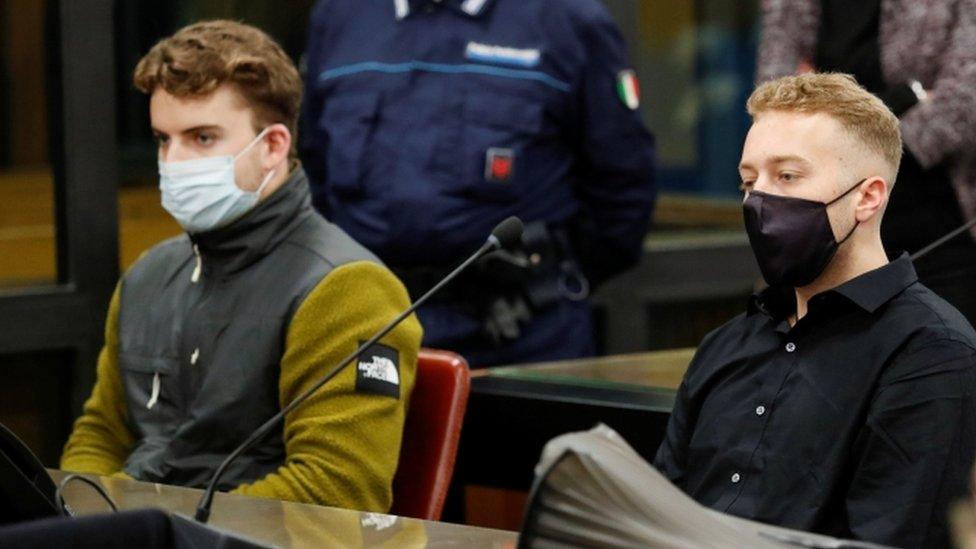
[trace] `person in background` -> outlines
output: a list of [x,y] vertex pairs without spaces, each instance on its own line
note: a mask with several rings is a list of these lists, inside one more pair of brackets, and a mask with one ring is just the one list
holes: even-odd
[[[217,20],[193,24],[158,42],[140,61],[133,76],[137,89],[150,96],[150,121],[157,140],[162,204],[187,232],[151,248],[122,278],[111,301],[95,385],[68,440],[60,463],[63,470],[128,477],[143,481],[194,487],[205,486],[225,457],[258,428],[410,304],[404,286],[375,257],[312,209],[306,176],[293,147],[302,90],[299,72],[278,45],[261,30],[234,22]],[[415,317],[409,318],[283,419],[284,423],[232,463],[217,488],[247,495],[382,512],[389,510],[407,405],[414,382],[421,329]]]
[[591,355],[595,352],[592,318],[587,296],[598,283],[636,263],[641,254],[655,197],[655,144],[639,115],[639,88],[621,37],[605,7],[597,0],[550,0],[526,3],[519,0],[320,0],[310,21],[301,154],[313,185],[314,203],[323,213],[383,259],[400,276],[415,300],[480,245],[494,224],[513,214],[526,221],[522,251],[493,254],[418,311],[428,346],[452,349],[464,355],[474,367]]
[[[976,0],[764,0],[757,73],[759,82],[785,75],[811,70],[852,74],[863,87],[880,97],[899,118],[905,148],[898,176],[898,192],[892,195],[882,228],[882,239],[891,258],[904,250],[915,252],[976,216]],[[976,231],[958,236],[915,262],[920,281],[959,309],[972,324],[976,321],[976,240]]]
[[807,74],[774,79],[758,87],[746,104],[753,121],[745,142],[739,170],[745,192],[743,212],[750,244],[768,287],[754,296],[746,312],[704,337],[678,390],[665,437],[653,463],[670,480],[699,502],[716,510],[775,525],[902,547],[947,547],[949,503],[965,494],[976,451],[976,331],[955,308],[921,284],[907,255],[889,261],[881,241],[882,220],[903,153],[898,120],[882,102],[844,74]]

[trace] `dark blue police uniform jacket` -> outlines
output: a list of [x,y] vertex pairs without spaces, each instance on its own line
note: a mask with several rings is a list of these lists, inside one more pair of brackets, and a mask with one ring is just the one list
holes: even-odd
[[[654,198],[654,140],[640,120],[634,99],[618,89],[631,83],[623,41],[604,6],[597,0],[330,0],[318,2],[312,16],[306,60],[306,93],[302,125],[302,155],[312,183],[315,204],[323,213],[395,269],[422,266],[451,266],[477,248],[495,224],[510,215],[558,226],[585,220],[584,237],[574,244],[585,273],[600,280],[636,262],[649,224]],[[466,354],[473,365],[585,355],[592,351],[588,305],[568,302],[536,315],[518,340],[502,347],[479,343],[480,321],[440,303],[420,309],[425,330],[425,345],[451,348]]]

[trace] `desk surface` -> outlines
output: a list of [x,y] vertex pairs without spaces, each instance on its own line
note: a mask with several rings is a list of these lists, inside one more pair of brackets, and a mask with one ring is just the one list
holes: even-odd
[[484,376],[561,384],[647,392],[677,389],[694,355],[695,348],[676,349],[621,355],[491,368],[472,372],[475,377]]
[[533,479],[533,471],[546,442],[566,432],[588,430],[599,422],[608,424],[624,437],[645,459],[652,459],[664,436],[678,386],[694,354],[694,348],[662,351],[473,370],[470,399],[462,433],[455,472],[455,485],[445,516],[471,524],[511,529],[518,528],[527,493]]
[[[284,547],[433,547],[514,548],[518,534],[514,532],[419,520],[388,515],[217,493],[213,503],[210,525],[262,543]],[[192,516],[201,494],[201,490],[104,477],[90,476],[103,486],[121,510],[153,507]],[[64,497],[67,504],[79,515],[107,512],[109,508],[95,491],[79,481],[66,487]],[[51,469],[52,476],[57,484],[67,473]]]

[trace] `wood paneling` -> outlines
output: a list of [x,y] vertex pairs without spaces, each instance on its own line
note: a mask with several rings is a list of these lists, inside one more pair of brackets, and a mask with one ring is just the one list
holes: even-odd
[[8,73],[9,91],[9,128],[0,128],[0,131],[9,131],[10,163],[14,166],[38,166],[48,163],[47,84],[46,80],[47,52],[44,33],[47,2],[22,0],[17,0],[10,2],[3,2],[0,6],[5,12],[0,21],[5,22],[5,28],[0,29],[4,36],[3,61]]
[[528,492],[485,486],[469,485],[464,488],[465,500],[465,524],[483,527],[519,531],[525,506],[528,498]]
[[[53,217],[53,195],[51,174],[45,170],[18,170],[0,172],[0,259],[0,287],[53,281],[55,277],[55,233]],[[161,208],[158,189],[154,187],[122,188],[119,193],[120,266],[123,270],[129,266],[147,249],[162,240],[180,233],[180,226]]]

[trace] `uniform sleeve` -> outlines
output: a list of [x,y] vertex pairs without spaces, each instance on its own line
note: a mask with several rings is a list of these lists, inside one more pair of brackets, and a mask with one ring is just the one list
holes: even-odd
[[316,208],[328,217],[327,204],[325,197],[325,186],[327,178],[326,143],[327,135],[318,127],[324,105],[324,99],[318,90],[317,79],[321,69],[321,58],[324,46],[325,28],[327,18],[328,1],[319,1],[311,14],[308,30],[308,39],[304,59],[304,91],[303,102],[300,114],[299,143],[299,151],[303,166],[308,176]]
[[632,74],[622,37],[607,11],[602,7],[587,16],[579,31],[586,56],[579,85],[579,125],[581,181],[576,191],[582,205],[574,240],[579,243],[579,252],[584,271],[593,283],[597,283],[635,264],[640,257],[643,241],[649,228],[656,195],[655,176],[655,140],[643,123],[635,104],[627,105],[628,94],[633,93],[636,100],[640,93],[636,80],[626,77]]
[[[391,377],[366,379],[355,361],[284,419],[283,437],[286,451],[285,463],[275,472],[252,484],[239,487],[235,492],[245,495],[272,498],[378,512],[388,512],[392,501],[392,480],[396,471],[407,406],[414,382],[422,330],[415,316],[411,316],[380,341],[384,358],[394,362],[398,370],[398,395],[391,394]],[[283,406],[292,401],[331,368],[408,306],[409,299],[403,286],[385,267],[369,262],[357,262],[337,268],[324,278],[297,309],[288,328],[279,384],[279,398]],[[372,355],[368,361],[383,360]]]
[[118,321],[121,287],[117,287],[110,302],[105,329],[105,342],[98,359],[96,381],[91,395],[84,405],[82,414],[76,421],[61,458],[60,469],[69,471],[105,475],[118,474],[136,441],[127,426],[125,400],[117,362],[118,350]]
[[901,129],[905,145],[925,168],[930,168],[948,157],[965,153],[969,155],[976,144],[976,0],[958,0],[949,47],[931,61],[939,63],[940,69],[934,83],[928,93],[928,99],[912,108],[901,118]]
[[865,426],[855,442],[853,456],[855,467],[846,499],[849,526],[854,537],[900,547],[948,546],[947,516],[949,504],[965,494],[976,448],[976,369],[976,351],[956,342],[937,342],[902,354],[888,371],[907,372],[890,381],[883,381],[870,406]]

